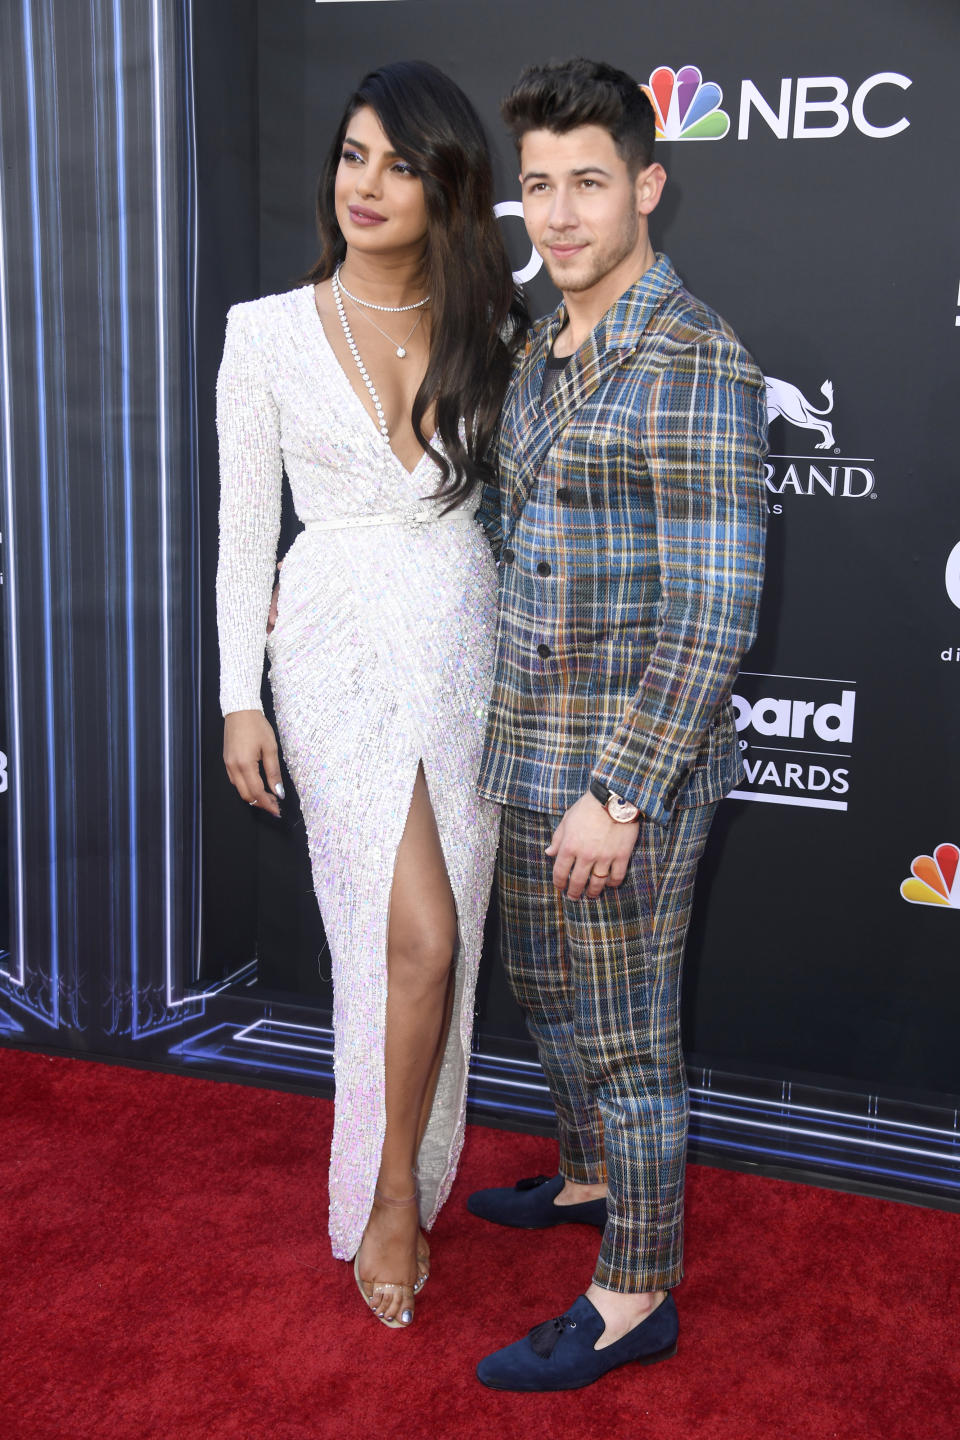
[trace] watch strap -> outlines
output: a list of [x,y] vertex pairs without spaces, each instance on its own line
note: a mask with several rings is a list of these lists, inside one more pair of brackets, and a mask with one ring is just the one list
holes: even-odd
[[595,779],[591,779],[589,786],[589,791],[602,805],[606,806],[612,792],[602,781]]

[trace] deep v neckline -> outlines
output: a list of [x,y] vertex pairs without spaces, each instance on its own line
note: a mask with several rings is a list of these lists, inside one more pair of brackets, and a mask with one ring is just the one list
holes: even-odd
[[[332,363],[349,395],[359,409],[376,439],[382,443],[383,437],[377,424],[366,408],[361,398],[351,383],[350,378],[332,346],[317,308],[315,290],[311,283],[304,287],[308,295],[308,301],[313,318],[323,343]],[[412,470],[408,469],[393,449],[391,444],[387,443],[384,448],[407,478],[411,479],[416,475],[424,461],[429,461],[430,457],[425,451],[418,460]],[[431,443],[435,443],[437,437],[435,432],[431,439]]]

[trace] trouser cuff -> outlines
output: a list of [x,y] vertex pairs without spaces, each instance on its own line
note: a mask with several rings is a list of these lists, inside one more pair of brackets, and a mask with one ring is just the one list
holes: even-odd
[[602,1160],[588,1161],[584,1160],[578,1161],[569,1159],[565,1156],[561,1156],[559,1164],[559,1172],[565,1180],[578,1184],[595,1185],[607,1183],[607,1172],[606,1167]]
[[678,1263],[669,1269],[631,1268],[614,1267],[603,1261],[602,1254],[597,1263],[592,1282],[601,1288],[615,1292],[637,1294],[672,1289],[682,1281],[683,1271],[682,1264]]

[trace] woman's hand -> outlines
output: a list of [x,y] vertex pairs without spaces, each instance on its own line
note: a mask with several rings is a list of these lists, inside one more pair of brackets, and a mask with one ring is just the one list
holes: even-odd
[[[284,798],[276,737],[272,727],[261,712],[253,710],[231,712],[225,717],[223,755],[228,777],[243,800],[280,818],[280,807],[277,797]],[[267,787],[262,783],[261,764]]]

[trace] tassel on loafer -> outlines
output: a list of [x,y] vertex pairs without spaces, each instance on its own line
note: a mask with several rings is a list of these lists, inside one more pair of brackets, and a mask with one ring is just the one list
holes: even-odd
[[470,1212],[493,1223],[516,1228],[547,1228],[561,1224],[576,1223],[592,1224],[602,1230],[606,1226],[607,1210],[605,1197],[576,1204],[558,1206],[552,1202],[564,1187],[564,1178],[559,1174],[551,1178],[540,1176],[518,1181],[514,1187],[493,1188],[476,1191],[468,1197],[467,1207]]
[[626,1363],[652,1364],[676,1355],[679,1323],[673,1298],[669,1292],[659,1306],[620,1340],[598,1351],[594,1347],[604,1330],[604,1320],[586,1296],[580,1296],[565,1314],[535,1327],[526,1337],[484,1358],[477,1368],[477,1379],[490,1388],[521,1392],[557,1391],[581,1388]]

